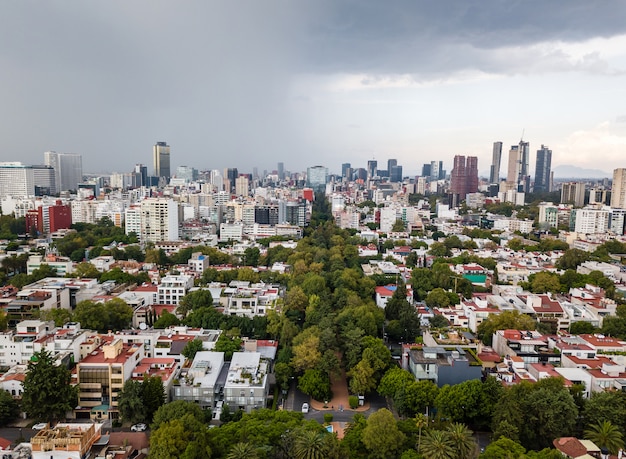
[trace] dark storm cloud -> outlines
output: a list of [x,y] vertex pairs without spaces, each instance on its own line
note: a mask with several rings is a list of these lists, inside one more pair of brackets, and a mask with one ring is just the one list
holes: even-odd
[[574,42],[625,33],[625,2],[547,1],[330,1],[122,1],[4,2],[0,8],[0,132],[4,146],[0,159],[42,162],[43,151],[50,149],[82,153],[87,170],[127,171],[136,162],[150,163],[151,144],[161,139],[171,143],[174,165],[186,164],[204,168],[271,166],[280,160],[302,167],[310,156],[319,152],[320,139],[330,139],[331,133],[310,131],[312,118],[328,115],[305,111],[316,109],[315,96],[304,91],[294,93],[291,86],[300,75],[365,74],[372,84],[385,75],[409,74],[418,81],[447,77],[469,69],[494,74],[573,70],[607,72],[606,64],[593,53],[574,65],[562,50],[550,49],[538,52],[528,46],[554,40]]

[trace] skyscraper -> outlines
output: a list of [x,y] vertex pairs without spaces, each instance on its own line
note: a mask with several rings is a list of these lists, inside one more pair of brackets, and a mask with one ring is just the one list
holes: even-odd
[[19,197],[24,197],[33,196],[35,192],[34,174],[32,166],[22,164],[21,162],[0,162],[0,199],[8,196]]
[[499,177],[501,165],[502,146],[503,144],[500,140],[493,143],[492,163],[490,170],[490,184],[499,183]]
[[402,182],[402,172],[403,170],[401,165],[393,165],[389,170],[389,178],[390,182]]
[[307,167],[307,177],[306,181],[307,187],[312,188],[316,192],[324,192],[328,176],[328,168],[321,166]]
[[170,146],[165,142],[157,142],[153,148],[153,154],[154,176],[161,178],[162,177],[166,178],[168,181],[171,177],[170,158]]
[[512,188],[517,186],[520,175],[521,167],[521,158],[520,154],[519,145],[513,145],[509,151],[509,155],[507,171],[507,176],[506,181],[510,183]]
[[584,205],[585,195],[585,183],[581,182],[571,182],[567,183],[563,183],[561,190],[561,204],[572,204],[577,207],[581,207]]
[[451,178],[450,193],[458,197],[457,203],[465,199],[468,193],[474,193],[478,191],[478,162],[477,157],[473,156],[466,157],[461,155],[456,155],[454,158],[453,167],[451,174]]
[[535,192],[547,192],[551,191],[550,187],[551,165],[551,161],[552,151],[547,146],[541,145],[541,149],[537,150],[534,189]]
[[277,167],[278,180],[284,180],[285,177],[284,172],[284,163],[282,162],[278,162]]
[[530,183],[529,162],[530,153],[529,150],[529,142],[525,142],[520,140],[519,146],[520,158],[520,175],[518,181],[518,183],[520,190],[518,191],[529,192]]
[[397,160],[395,159],[388,159],[387,164],[387,170],[389,174],[390,176],[392,167],[397,166]]
[[377,175],[377,161],[375,160],[369,160],[367,163],[367,179],[371,179]]
[[626,168],[619,168],[614,170],[613,177],[611,198],[610,205],[613,209],[614,208],[626,209]]
[[62,192],[60,191],[76,190],[79,183],[83,182],[82,160],[82,156],[78,154],[74,154],[58,153],[53,151],[49,151],[44,153],[45,164],[54,168],[55,172],[55,179],[57,191]]

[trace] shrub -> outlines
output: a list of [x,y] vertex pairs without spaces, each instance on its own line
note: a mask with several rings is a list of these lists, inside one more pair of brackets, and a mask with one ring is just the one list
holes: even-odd
[[354,395],[350,396],[349,397],[349,405],[351,409],[356,409],[358,406],[358,397]]
[[333,418],[333,414],[331,413],[324,413],[323,418],[325,423],[329,423],[332,422]]

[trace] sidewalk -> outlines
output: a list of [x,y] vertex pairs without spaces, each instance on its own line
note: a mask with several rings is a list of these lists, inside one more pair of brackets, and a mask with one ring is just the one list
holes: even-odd
[[364,405],[360,406],[355,409],[351,409],[349,403],[349,393],[345,371],[342,370],[341,376],[334,375],[331,380],[331,390],[333,397],[326,405],[322,402],[312,399],[311,399],[310,404],[311,408],[320,411],[343,411],[364,412],[370,409],[370,405],[368,401],[365,401]]

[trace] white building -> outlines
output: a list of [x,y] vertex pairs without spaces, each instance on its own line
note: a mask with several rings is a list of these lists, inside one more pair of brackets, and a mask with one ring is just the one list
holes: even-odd
[[82,156],[78,154],[57,153],[53,151],[49,151],[44,153],[45,164],[54,168],[55,174],[56,186],[59,191],[76,190],[79,183],[83,182],[82,160]]
[[175,305],[179,304],[181,298],[186,295],[188,290],[194,286],[194,278],[191,276],[183,274],[178,275],[169,275],[163,278],[157,289],[157,298],[158,304],[171,304]]
[[263,408],[266,406],[269,389],[268,376],[269,366],[267,361],[261,360],[261,352],[235,352],[233,355],[226,382],[224,386],[224,402],[233,410],[241,409],[249,413],[254,409]]
[[0,198],[4,198],[9,196],[18,197],[26,197],[35,195],[35,189],[34,174],[32,166],[25,165],[20,162],[0,162]]
[[575,210],[576,214],[575,232],[585,234],[602,234],[608,232],[609,228],[609,213],[608,209],[588,208],[579,209]]
[[143,243],[148,242],[177,241],[179,238],[178,231],[179,227],[178,214],[178,204],[173,199],[161,198],[149,198],[141,201],[141,226],[140,239]]

